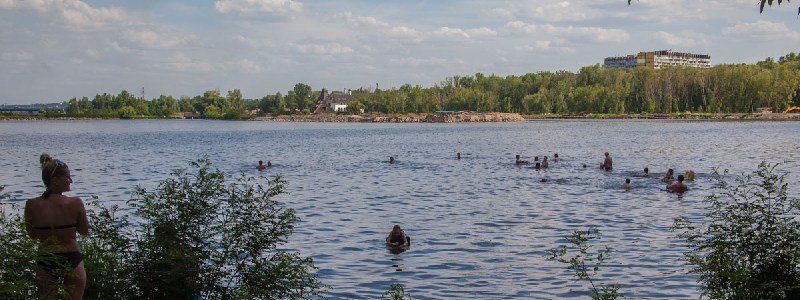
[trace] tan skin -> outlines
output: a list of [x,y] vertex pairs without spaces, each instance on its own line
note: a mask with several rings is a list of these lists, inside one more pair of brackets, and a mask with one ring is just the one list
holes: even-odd
[[[51,194],[46,198],[39,197],[27,200],[24,211],[27,231],[30,237],[42,242],[41,247],[48,252],[57,253],[81,251],[76,239],[77,232],[84,236],[88,234],[89,225],[84,205],[80,198],[61,195],[69,190],[72,181],[68,169],[65,175],[52,178],[50,186]],[[86,274],[83,261],[74,270],[73,275],[64,277],[64,282],[71,299],[82,299],[86,283]],[[48,299],[56,299],[55,291],[59,280],[37,265],[36,267],[37,287],[40,293]],[[61,229],[36,229],[33,227],[53,227],[77,223],[77,227]]]

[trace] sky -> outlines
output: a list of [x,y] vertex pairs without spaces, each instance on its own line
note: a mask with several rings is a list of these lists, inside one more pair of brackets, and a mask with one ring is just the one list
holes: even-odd
[[253,99],[291,89],[296,83],[306,83],[317,89],[393,88],[404,84],[431,86],[453,75],[492,74],[503,76],[545,71],[578,71],[580,67],[601,63],[604,57],[666,49],[711,55],[712,64],[750,63],[800,50],[800,20],[795,3],[769,8],[759,15],[756,0],[634,0],[630,7],[625,0],[465,0],[397,1],[375,0],[352,1],[334,0],[221,0],[211,1],[143,0],[131,1],[109,0],[0,0],[0,104],[50,103],[101,93],[117,94],[123,89],[139,95],[143,87],[148,99],[159,95],[194,96],[209,90],[241,90],[245,98]]

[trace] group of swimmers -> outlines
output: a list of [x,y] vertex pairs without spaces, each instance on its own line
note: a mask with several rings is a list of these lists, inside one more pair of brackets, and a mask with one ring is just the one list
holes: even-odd
[[[677,182],[675,179],[673,169],[669,169],[661,180],[667,184],[666,191],[677,193],[682,193],[688,191],[688,188],[684,182],[685,178],[693,182],[695,178],[695,173],[691,170],[687,170],[684,175],[677,176]],[[605,151],[603,163],[599,167],[605,171],[611,171],[613,168],[613,160],[609,153]],[[539,156],[535,156],[534,159],[535,164],[532,168],[538,170],[549,168],[548,157],[544,156],[541,162],[539,162]],[[527,165],[532,163],[525,160],[522,160],[520,155],[515,155],[515,165]],[[632,186],[630,178],[626,178],[622,186],[623,189],[627,190],[633,187]],[[649,170],[646,166],[644,169],[643,177],[650,177]],[[558,163],[559,157],[556,152],[553,156],[553,161]],[[583,163],[583,168],[587,168],[587,165]],[[546,179],[542,179],[541,182],[546,182]]]

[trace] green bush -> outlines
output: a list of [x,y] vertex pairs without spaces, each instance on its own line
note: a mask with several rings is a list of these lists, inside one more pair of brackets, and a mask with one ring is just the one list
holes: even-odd
[[388,290],[382,295],[381,299],[396,300],[412,300],[411,295],[405,292],[405,288],[403,284],[398,283],[391,285],[390,290]]
[[[28,299],[36,297],[36,291],[34,270],[37,245],[36,241],[28,237],[22,218],[19,213],[20,209],[16,205],[10,204],[0,204],[0,249],[0,299]],[[8,195],[2,193],[4,187],[0,186],[0,200],[7,199]]]
[[700,275],[698,280],[703,286],[703,293],[713,299],[800,299],[800,221],[797,217],[800,213],[800,199],[788,197],[788,185],[785,181],[786,174],[776,171],[777,165],[762,162],[753,174],[741,174],[731,181],[718,172],[714,172],[718,192],[706,198],[705,202],[707,209],[703,219],[694,222],[684,217],[675,220],[675,226],[690,248],[684,253],[692,267],[691,272]]
[[[178,170],[151,191],[139,187],[128,204],[133,210],[123,215],[117,206],[102,206],[96,198],[89,201],[87,214],[91,222],[90,235],[80,238],[88,280],[85,299],[188,299],[192,298],[215,299],[308,299],[319,295],[323,287],[311,272],[315,269],[312,259],[278,249],[291,234],[298,219],[292,209],[286,208],[273,198],[283,192],[285,181],[276,177],[262,185],[263,177],[255,178],[242,175],[230,181],[223,172],[211,168],[211,162],[206,158],[191,163],[191,170]],[[37,243],[28,237],[20,216],[3,212],[0,216],[0,251],[2,266],[0,273],[0,299],[19,299],[36,297],[33,268],[37,257]]]
[[566,239],[569,244],[561,246],[551,251],[551,259],[567,264],[569,269],[578,280],[585,280],[591,285],[591,296],[593,300],[613,300],[625,297],[618,292],[619,286],[615,284],[603,284],[596,282],[601,268],[610,256],[611,249],[606,246],[599,250],[593,250],[594,246],[590,244],[590,241],[600,239],[600,234],[598,229],[590,229],[586,231],[573,231]]

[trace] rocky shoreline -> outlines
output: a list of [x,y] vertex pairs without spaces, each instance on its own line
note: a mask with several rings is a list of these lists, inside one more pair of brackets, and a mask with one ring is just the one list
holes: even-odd
[[299,122],[357,122],[380,123],[452,123],[475,122],[518,122],[526,120],[520,114],[514,113],[437,113],[405,114],[375,114],[353,115],[326,114],[308,115],[287,115],[260,117],[256,117],[255,120],[264,121]]
[[715,120],[724,121],[728,120],[732,121],[741,120],[764,121],[800,121],[800,113],[683,113],[679,114],[595,114],[573,115],[542,114],[540,115],[523,115],[526,120],[549,119],[576,119],[599,120],[614,120],[643,119],[687,120],[707,120],[711,121]]

